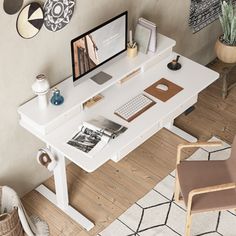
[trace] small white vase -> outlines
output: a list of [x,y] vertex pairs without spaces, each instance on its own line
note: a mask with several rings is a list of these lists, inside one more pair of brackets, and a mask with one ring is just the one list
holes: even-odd
[[45,76],[46,75],[41,74],[37,76],[35,81],[32,86],[32,89],[35,94],[38,95],[38,104],[40,109],[45,109],[48,105],[47,93],[48,93],[50,86],[48,81]]

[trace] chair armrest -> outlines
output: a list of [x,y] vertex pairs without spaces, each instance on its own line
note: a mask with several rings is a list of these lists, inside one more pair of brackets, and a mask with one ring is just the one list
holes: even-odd
[[233,183],[229,183],[217,185],[206,187],[194,189],[191,191],[190,192],[188,196],[188,204],[187,206],[189,211],[191,210],[193,197],[196,195],[198,195],[206,193],[221,191],[232,189],[236,188],[236,183],[232,182]]
[[217,185],[211,186],[201,188],[193,189],[191,192],[190,190],[189,196],[193,197],[193,196],[201,194],[213,192],[225,190],[236,188],[236,183],[232,182],[233,183],[229,183]]
[[222,145],[224,144],[220,141],[212,141],[208,142],[199,142],[193,143],[179,144],[177,148],[177,158],[176,165],[178,165],[180,163],[181,159],[181,153],[182,149],[187,148],[205,147],[217,147]]

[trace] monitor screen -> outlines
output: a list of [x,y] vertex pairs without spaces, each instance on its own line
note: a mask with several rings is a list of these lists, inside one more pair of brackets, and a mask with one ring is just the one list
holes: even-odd
[[115,17],[84,34],[76,38],[71,41],[72,62],[73,72],[73,80],[74,82],[80,79],[87,74],[122,53],[127,50],[127,12],[125,12]]

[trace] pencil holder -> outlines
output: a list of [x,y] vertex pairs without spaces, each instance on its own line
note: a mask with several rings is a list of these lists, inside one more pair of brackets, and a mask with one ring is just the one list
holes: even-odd
[[132,58],[136,57],[138,53],[138,49],[137,45],[134,47],[129,47],[128,45],[127,50],[127,56],[131,58]]

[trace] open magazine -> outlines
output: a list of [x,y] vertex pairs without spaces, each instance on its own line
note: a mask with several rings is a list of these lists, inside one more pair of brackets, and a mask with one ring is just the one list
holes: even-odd
[[123,126],[105,118],[101,116],[83,123],[82,124],[79,128],[79,132],[66,143],[92,156],[96,153],[100,151],[110,140],[115,138],[127,130],[127,128]]

